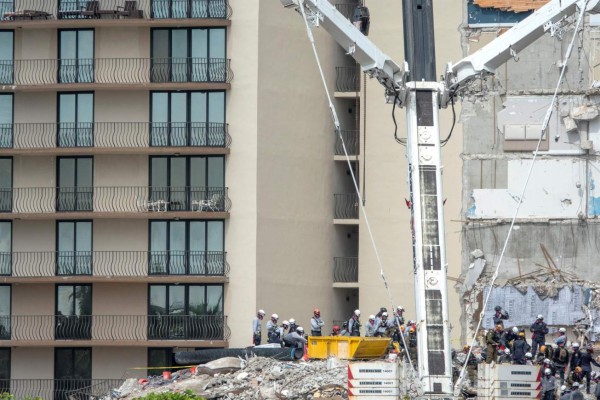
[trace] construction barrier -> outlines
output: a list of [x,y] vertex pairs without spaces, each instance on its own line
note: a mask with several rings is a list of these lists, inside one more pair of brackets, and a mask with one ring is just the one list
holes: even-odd
[[401,394],[400,378],[402,374],[402,369],[397,362],[374,361],[368,362],[353,362],[348,364],[348,400],[370,400],[374,399],[385,400],[399,399]]

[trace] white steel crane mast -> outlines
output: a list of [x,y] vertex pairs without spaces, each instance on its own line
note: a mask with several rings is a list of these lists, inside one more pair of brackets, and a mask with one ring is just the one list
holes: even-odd
[[479,51],[455,64],[449,63],[442,82],[408,82],[408,67],[406,63],[398,64],[385,54],[363,34],[327,0],[280,0],[283,5],[298,10],[302,5],[311,25],[323,27],[357,62],[364,72],[375,78],[384,86],[388,103],[393,101],[407,110],[407,143],[408,177],[413,225],[414,273],[418,346],[418,374],[424,393],[428,397],[452,397],[452,374],[447,292],[447,268],[444,229],[442,176],[438,108],[446,107],[456,91],[467,82],[485,74],[492,74],[498,67],[552,28],[554,23],[575,12],[578,7],[586,7],[588,11],[597,12],[599,0],[553,0]]

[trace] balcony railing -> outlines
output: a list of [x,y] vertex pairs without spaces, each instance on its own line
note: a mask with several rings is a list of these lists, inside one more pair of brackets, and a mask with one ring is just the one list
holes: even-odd
[[233,77],[230,67],[230,60],[222,58],[96,58],[94,59],[32,59],[0,61],[0,84],[22,86],[92,84],[140,84],[163,83],[230,83]]
[[222,251],[95,251],[88,252],[82,251],[48,251],[46,252],[26,252],[0,253],[0,276],[20,278],[42,278],[60,276],[138,277],[153,276],[188,275],[212,277],[225,276],[229,273],[230,267],[226,260],[226,252]]
[[358,219],[359,215],[359,202],[358,195],[354,193],[350,194],[334,194],[334,219]]
[[112,390],[121,386],[123,382],[123,378],[117,378],[113,379],[7,379],[0,379],[0,393],[10,393],[15,400],[27,399],[60,400],[83,400],[105,398],[105,396],[109,396]]
[[228,132],[228,125],[224,123],[207,123],[195,122],[191,123],[141,122],[105,122],[83,123],[26,123],[0,124],[0,148],[37,149],[87,147],[104,148],[136,148],[159,147],[228,147],[231,143],[231,138]]
[[232,11],[228,0],[94,0],[90,1],[86,0],[0,0],[0,21],[16,21],[88,19],[116,19],[120,20],[135,19],[230,19]]
[[[347,151],[348,155],[359,155],[360,145],[360,130],[342,130],[340,132]],[[342,141],[337,133],[335,135],[335,155],[345,155],[343,147]]]
[[49,187],[0,189],[0,212],[25,213],[39,214],[61,212],[91,212],[110,213],[169,212],[195,211],[202,212],[228,212],[231,206],[226,187],[123,187]]
[[357,66],[353,66],[351,67],[336,67],[336,73],[335,90],[338,92],[356,92],[360,91],[360,68]]
[[227,317],[222,315],[74,315],[70,316],[62,315],[14,315],[10,316],[0,316],[0,340],[25,341],[83,340],[88,341],[138,341],[143,342],[149,340],[228,340],[230,336],[230,331],[227,325]]
[[334,260],[333,283],[354,283],[358,282],[358,257],[335,257]]

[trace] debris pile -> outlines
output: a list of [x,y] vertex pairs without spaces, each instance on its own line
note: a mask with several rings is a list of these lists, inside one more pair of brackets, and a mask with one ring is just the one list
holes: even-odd
[[262,357],[253,357],[246,359],[227,357],[198,366],[193,374],[193,369],[187,369],[172,373],[170,377],[153,376],[146,379],[127,379],[120,388],[113,391],[110,398],[129,400],[145,396],[151,393],[176,392],[184,392],[188,390],[207,399],[229,399],[233,398],[241,400],[260,399],[347,399],[347,362],[338,359],[304,362],[284,362]]

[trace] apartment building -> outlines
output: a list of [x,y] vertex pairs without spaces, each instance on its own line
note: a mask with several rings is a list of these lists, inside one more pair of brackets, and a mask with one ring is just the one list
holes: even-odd
[[[347,318],[356,307],[367,315],[388,302],[349,172],[355,171],[396,302],[404,305],[410,319],[414,302],[409,210],[404,207],[407,191],[404,149],[393,140],[392,106],[384,104],[380,85],[362,76],[354,62],[323,32],[317,32],[318,49],[335,99],[351,161],[349,167],[333,126],[302,21],[275,1],[217,0],[0,0],[0,321],[0,384],[18,395],[64,398],[74,391],[101,392],[124,375],[141,376],[147,371],[129,369],[170,366],[174,350],[249,346],[251,320],[259,307],[307,326],[314,307],[320,307],[328,328]],[[373,40],[397,60],[403,59],[400,1],[384,0],[371,4]],[[438,42],[438,72],[447,60],[461,58],[456,29],[462,18],[461,1],[452,8],[436,5],[436,33]],[[455,127],[457,139],[445,147],[446,220],[460,214],[459,126]],[[458,230],[448,223],[450,275],[459,270]],[[338,9],[349,16],[357,2],[339,2]],[[442,130],[450,130],[452,113],[442,112]],[[397,111],[399,133],[404,131],[404,117]]]

